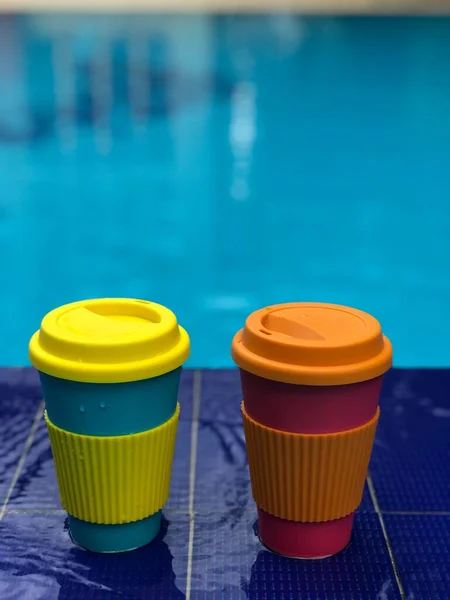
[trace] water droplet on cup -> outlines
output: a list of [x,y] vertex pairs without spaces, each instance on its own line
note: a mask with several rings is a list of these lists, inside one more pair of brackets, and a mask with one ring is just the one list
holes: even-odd
[[80,412],[84,413],[85,412],[85,408],[84,405],[80,405]]
[[105,409],[106,407],[106,403],[104,402],[100,402],[99,406],[100,406],[101,409]]

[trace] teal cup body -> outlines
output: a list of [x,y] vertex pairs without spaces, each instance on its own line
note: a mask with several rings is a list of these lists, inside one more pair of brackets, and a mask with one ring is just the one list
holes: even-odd
[[[39,372],[48,418],[55,425],[61,429],[76,434],[91,436],[121,436],[135,434],[150,430],[163,424],[173,416],[176,410],[181,366],[163,375],[138,381],[119,383],[83,383],[60,378]],[[159,532],[161,519],[161,510],[143,519],[129,523],[113,524],[101,524],[84,521],[69,515],[69,526],[73,540],[78,544],[88,549],[98,552],[123,552],[143,546],[153,540]]]

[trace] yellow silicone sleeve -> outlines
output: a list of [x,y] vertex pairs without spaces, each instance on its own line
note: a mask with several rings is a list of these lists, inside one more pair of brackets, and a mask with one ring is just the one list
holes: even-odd
[[258,506],[270,514],[289,520],[300,522],[318,522],[338,519],[355,511],[362,499],[364,485],[379,416],[379,409],[369,422],[357,428],[337,433],[321,434],[297,434],[274,430],[255,421],[247,414],[243,403],[242,410],[253,496]]
[[163,507],[168,498],[172,465],[180,407],[178,403],[175,413],[168,421],[153,429],[137,434],[113,437],[98,437],[75,434],[61,429],[52,423],[46,413],[45,417],[49,433],[62,505],[69,514],[79,519],[95,523],[108,524],[118,524],[136,521],[152,515]]

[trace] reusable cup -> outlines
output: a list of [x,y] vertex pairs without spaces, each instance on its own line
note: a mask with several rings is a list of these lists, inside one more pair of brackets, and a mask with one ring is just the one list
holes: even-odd
[[231,355],[240,368],[243,397],[242,410],[253,495],[258,508],[260,538],[266,546],[283,555],[300,558],[319,558],[333,555],[346,547],[350,540],[355,510],[360,505],[379,414],[378,404],[383,375],[392,365],[392,347],[375,318],[359,310],[337,305],[316,303],[293,303],[270,306],[252,313],[246,320],[245,327],[234,336]]
[[68,511],[70,532],[74,541],[85,548],[98,552],[118,552],[130,550],[148,544],[159,533],[162,509],[168,498],[171,470],[179,412],[177,400],[181,366],[189,354],[189,337],[170,310],[155,303],[130,299],[97,299],[68,304],[50,312],[43,319],[40,330],[31,337],[29,352],[31,362],[38,369],[46,405],[46,420],[49,433],[62,505]]

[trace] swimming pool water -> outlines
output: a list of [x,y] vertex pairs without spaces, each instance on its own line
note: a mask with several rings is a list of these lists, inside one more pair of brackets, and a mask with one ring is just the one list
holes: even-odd
[[269,16],[43,16],[1,17],[0,26],[0,243],[2,290],[0,296],[0,365],[26,365],[28,340],[45,312],[64,302],[103,295],[143,297],[171,306],[192,336],[191,366],[230,366],[229,342],[249,312],[265,304],[296,300],[319,300],[353,305],[377,315],[393,342],[397,366],[442,366],[450,364],[449,273],[450,245],[450,18],[308,18],[277,14]]

